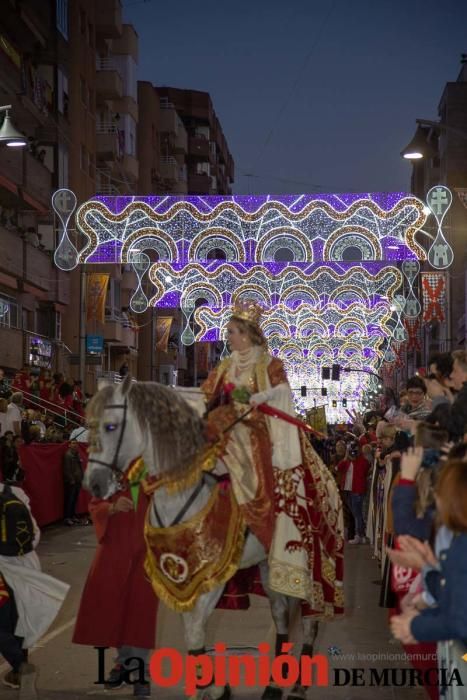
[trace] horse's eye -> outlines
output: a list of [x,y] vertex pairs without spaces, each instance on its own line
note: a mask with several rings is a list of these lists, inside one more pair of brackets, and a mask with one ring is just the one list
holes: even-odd
[[108,432],[112,432],[116,430],[117,429],[117,425],[115,424],[106,424],[105,427],[105,431]]

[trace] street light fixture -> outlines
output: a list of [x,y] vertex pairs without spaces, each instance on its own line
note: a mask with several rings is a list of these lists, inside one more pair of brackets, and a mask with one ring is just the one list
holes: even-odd
[[427,141],[427,126],[436,130],[449,132],[461,137],[467,139],[467,132],[445,124],[440,122],[423,119],[416,119],[417,127],[416,133],[410,142],[401,152],[401,156],[408,160],[418,160],[434,154],[434,148]]
[[5,112],[5,116],[0,131],[0,145],[4,144],[9,147],[23,147],[27,145],[27,141],[23,134],[14,127],[9,116],[9,110],[13,107],[10,105],[3,106],[0,106],[0,112]]

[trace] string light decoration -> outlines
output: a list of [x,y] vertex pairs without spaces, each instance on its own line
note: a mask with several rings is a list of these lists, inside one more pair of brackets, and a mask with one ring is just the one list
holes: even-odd
[[[300,195],[270,196],[98,197],[83,204],[76,213],[76,225],[87,241],[76,262],[131,264],[137,273],[138,284],[129,305],[138,314],[149,306],[181,308],[185,321],[180,340],[187,346],[197,341],[217,341],[224,338],[224,330],[234,303],[250,298],[264,306],[263,328],[272,353],[283,358],[293,383],[321,387],[320,368],[333,364],[376,371],[391,355],[391,342],[400,341],[404,328],[401,318],[405,310],[414,313],[413,299],[402,297],[404,278],[413,296],[413,270],[408,266],[426,258],[426,253],[415,237],[427,219],[427,207],[417,198],[401,193],[388,194]],[[330,386],[329,398],[347,398],[349,407],[359,401],[368,381],[363,372],[360,376],[349,373]],[[143,291],[144,281],[153,285],[148,298]],[[300,406],[305,409],[314,399],[304,398]]]

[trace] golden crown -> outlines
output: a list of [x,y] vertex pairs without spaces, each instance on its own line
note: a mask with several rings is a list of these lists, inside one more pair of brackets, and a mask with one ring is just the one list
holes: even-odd
[[260,319],[263,313],[262,307],[257,303],[251,300],[245,300],[243,301],[238,301],[234,304],[232,314],[233,317],[241,319],[255,325],[259,325]]

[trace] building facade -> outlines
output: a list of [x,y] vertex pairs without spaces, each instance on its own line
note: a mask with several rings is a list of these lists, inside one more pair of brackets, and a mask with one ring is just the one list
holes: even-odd
[[13,105],[10,115],[17,129],[25,134],[28,144],[26,148],[0,147],[0,363],[10,373],[26,364],[36,369],[45,368],[61,372],[66,364],[67,352],[62,340],[62,323],[70,302],[70,279],[53,265],[54,230],[50,204],[51,191],[67,182],[67,165],[65,155],[70,143],[70,127],[66,91],[62,78],[69,61],[67,3],[30,0],[18,3],[7,0],[2,5],[2,21],[0,31],[0,105]]
[[[446,269],[446,310],[443,320],[425,323],[423,327],[422,346],[423,350],[419,358],[418,366],[427,364],[430,354],[434,352],[453,350],[465,347],[467,333],[466,329],[467,307],[466,291],[467,287],[467,211],[457,191],[467,189],[467,62],[464,56],[459,74],[456,81],[446,83],[438,107],[439,125],[419,125],[417,132],[417,137],[423,145],[424,158],[412,161],[411,191],[423,201],[431,187],[440,184],[446,185],[453,192],[453,202],[443,223],[443,231],[454,252],[454,259],[452,265]],[[433,224],[425,227],[432,236],[436,236],[437,230]],[[427,250],[433,241],[426,237],[423,242]],[[426,270],[432,269],[427,265]]]
[[[140,167],[140,194],[160,194],[183,195],[211,194],[230,195],[234,177],[234,163],[219,121],[214,110],[210,95],[206,92],[154,86],[148,82],[138,82],[138,99],[140,115],[138,130],[138,155]],[[142,315],[141,324],[138,375],[140,379],[153,380],[166,384],[194,385],[207,376],[208,371],[218,360],[223,344],[199,343],[186,347],[179,340],[184,328],[184,317],[179,309],[150,309]],[[155,250],[144,250],[154,263]]]

